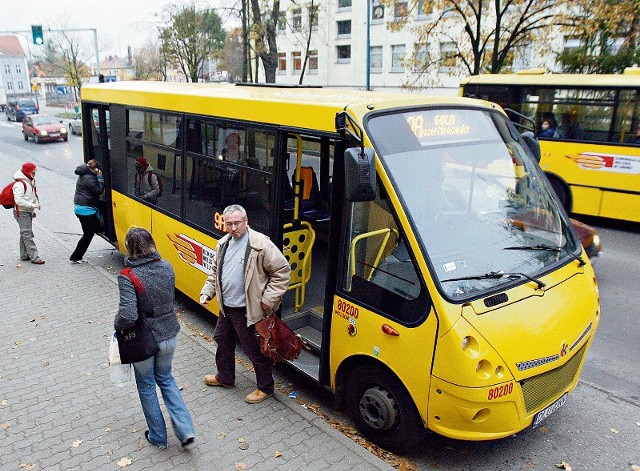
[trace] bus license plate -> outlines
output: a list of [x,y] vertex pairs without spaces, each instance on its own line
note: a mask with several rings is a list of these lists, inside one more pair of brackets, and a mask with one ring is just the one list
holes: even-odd
[[552,414],[565,404],[567,397],[568,393],[566,393],[549,406],[536,414],[533,419],[532,428],[537,427],[541,422]]

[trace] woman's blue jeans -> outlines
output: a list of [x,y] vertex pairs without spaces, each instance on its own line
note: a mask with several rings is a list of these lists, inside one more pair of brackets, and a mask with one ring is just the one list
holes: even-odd
[[160,389],[166,407],[169,413],[175,434],[180,442],[184,442],[187,438],[195,436],[191,415],[188,411],[178,387],[172,374],[172,362],[177,343],[177,336],[159,343],[160,351],[153,357],[133,364],[138,392],[142,407],[149,429],[148,440],[162,449],[167,447],[167,431],[156,390],[156,384]]

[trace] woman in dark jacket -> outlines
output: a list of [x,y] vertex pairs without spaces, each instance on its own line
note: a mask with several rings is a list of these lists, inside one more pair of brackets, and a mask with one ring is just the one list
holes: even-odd
[[172,362],[177,342],[177,334],[180,328],[174,310],[175,274],[170,264],[160,258],[151,234],[146,229],[133,227],[126,233],[125,242],[127,255],[123,272],[129,270],[140,283],[137,291],[131,278],[121,273],[118,278],[120,296],[119,309],[114,322],[115,330],[123,330],[131,328],[138,318],[139,309],[145,313],[160,350],[156,355],[144,361],[133,363],[138,393],[149,430],[144,433],[149,442],[161,449],[167,448],[167,431],[156,391],[156,384],[160,389],[167,409],[169,413],[175,434],[185,449],[194,443],[195,435],[192,420],[172,373]]
[[77,264],[88,262],[83,258],[90,244],[95,233],[100,231],[100,214],[98,209],[100,197],[104,190],[103,177],[98,160],[90,160],[85,164],[81,164],[76,168],[75,173],[78,177],[74,199],[74,211],[80,222],[82,227],[83,234],[70,258],[71,262]]

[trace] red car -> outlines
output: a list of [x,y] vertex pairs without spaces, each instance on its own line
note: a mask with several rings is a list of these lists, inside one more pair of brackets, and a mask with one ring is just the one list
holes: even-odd
[[32,115],[30,116],[25,116],[22,125],[22,130],[25,141],[28,141],[30,137],[34,139],[37,144],[44,141],[56,141],[60,139],[67,141],[68,139],[68,132],[62,121],[53,116],[39,115]]

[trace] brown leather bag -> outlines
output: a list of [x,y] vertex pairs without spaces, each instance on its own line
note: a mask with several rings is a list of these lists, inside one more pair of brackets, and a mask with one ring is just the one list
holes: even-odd
[[274,315],[270,315],[255,324],[256,336],[260,346],[261,353],[271,360],[273,363],[296,359],[301,351],[305,346],[300,337],[293,332],[281,319]]

